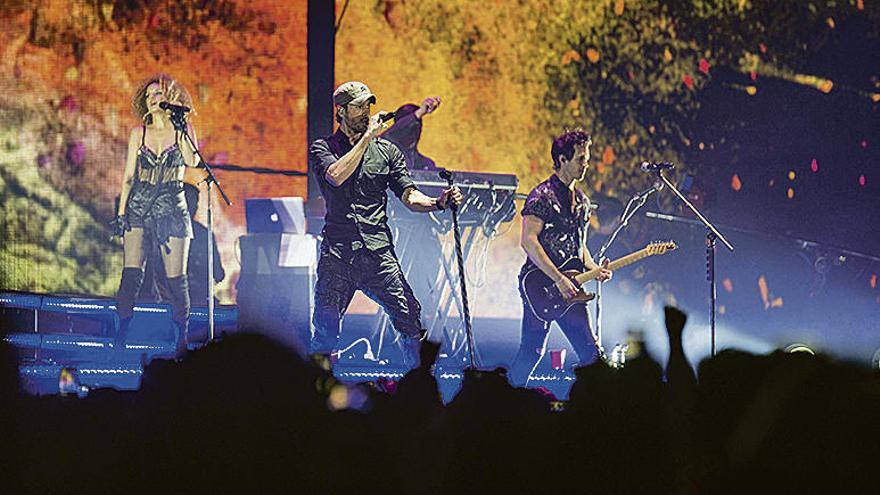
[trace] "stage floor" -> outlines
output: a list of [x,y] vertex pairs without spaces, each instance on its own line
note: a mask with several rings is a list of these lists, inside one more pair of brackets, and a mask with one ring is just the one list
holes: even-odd
[[[117,323],[114,301],[110,299],[18,293],[0,293],[0,329],[5,335],[4,340],[16,350],[22,386],[26,392],[39,395],[73,392],[86,393],[90,390],[107,387],[122,390],[139,390],[144,367],[153,359],[169,359],[175,349],[170,318],[170,306],[161,304],[137,304],[124,351],[115,351],[112,346]],[[406,372],[393,332],[380,326],[381,316],[353,314],[345,318],[337,357],[333,369],[336,378],[347,383],[400,380]],[[478,318],[473,323],[480,369],[506,367],[518,349],[519,321],[512,319]],[[443,346],[434,371],[444,402],[450,401],[459,390],[463,376],[462,371],[468,364],[466,347],[459,343]],[[561,400],[567,398],[574,376],[569,367],[552,367],[549,351],[533,371],[528,387],[543,388]],[[192,308],[188,336],[190,351],[196,352],[208,342],[208,322],[207,307]],[[234,306],[217,306],[215,310],[215,339],[237,332],[238,309]],[[64,369],[68,378],[59,381]]]

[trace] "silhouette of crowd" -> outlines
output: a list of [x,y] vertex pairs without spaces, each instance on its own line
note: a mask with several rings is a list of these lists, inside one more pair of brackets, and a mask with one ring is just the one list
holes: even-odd
[[563,410],[538,391],[511,387],[503,370],[466,372],[460,393],[444,406],[429,367],[438,355],[436,346],[424,345],[420,365],[387,391],[390,384],[341,384],[323,369],[259,335],[232,335],[175,361],[155,360],[145,368],[139,391],[93,390],[84,398],[56,395],[38,397],[20,393],[16,357],[7,346],[2,348],[0,376],[0,493],[280,493],[329,494],[414,493],[418,494],[559,493],[876,493],[880,476],[880,377],[876,371],[820,355],[777,353],[759,356],[729,349],[691,369],[680,343],[686,316],[672,307],[665,310],[671,353],[665,368],[645,353],[614,369],[600,362],[580,369]]

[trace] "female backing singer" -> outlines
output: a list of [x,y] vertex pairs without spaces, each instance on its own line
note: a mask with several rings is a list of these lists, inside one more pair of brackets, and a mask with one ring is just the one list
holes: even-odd
[[[186,266],[190,241],[194,235],[184,193],[183,181],[185,168],[198,166],[198,156],[181,131],[173,126],[170,112],[159,107],[164,102],[192,108],[192,100],[184,86],[166,74],[158,74],[143,81],[132,98],[132,110],[143,124],[131,129],[117,217],[112,223],[114,234],[123,238],[124,254],[124,266],[117,294],[117,307],[120,323],[113,346],[117,351],[124,350],[126,334],[132,318],[134,302],[144,278],[144,265],[150,252],[159,252],[164,267],[172,309],[172,319],[176,333],[175,357],[180,357],[186,352],[186,334],[190,305]],[[193,142],[197,142],[195,131],[188,122],[186,124]]]

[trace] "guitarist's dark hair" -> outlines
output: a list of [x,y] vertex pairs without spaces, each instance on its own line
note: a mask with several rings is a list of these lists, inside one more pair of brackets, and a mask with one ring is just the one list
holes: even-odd
[[554,170],[558,170],[560,166],[559,157],[564,156],[569,160],[574,156],[575,146],[587,144],[591,143],[591,136],[582,129],[574,129],[576,130],[567,131],[553,139],[551,153]]

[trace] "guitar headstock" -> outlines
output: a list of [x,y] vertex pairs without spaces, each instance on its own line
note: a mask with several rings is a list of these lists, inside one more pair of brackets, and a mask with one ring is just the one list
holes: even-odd
[[653,255],[661,255],[678,248],[677,244],[673,241],[656,241],[649,244],[645,248],[648,254]]

